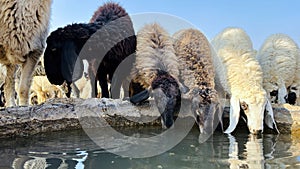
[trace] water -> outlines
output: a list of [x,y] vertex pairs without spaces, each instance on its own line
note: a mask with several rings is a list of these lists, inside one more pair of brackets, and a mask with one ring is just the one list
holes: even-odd
[[[290,135],[282,135],[265,134],[261,136],[248,135],[243,131],[238,131],[233,135],[228,135],[217,132],[208,140],[200,145],[197,140],[199,132],[195,127],[181,143],[172,149],[160,155],[152,157],[138,159],[126,158],[110,153],[99,147],[81,130],[46,133],[24,138],[0,139],[0,169],[9,168],[31,168],[64,169],[83,168],[90,169],[94,168],[113,169],[142,169],[173,169],[177,168],[181,169],[198,168],[210,169],[219,168],[223,169],[232,168],[252,168],[256,169],[263,168],[300,168],[300,141],[294,138]],[[128,128],[121,131],[129,136],[138,132],[140,137],[145,137],[154,135],[160,132],[159,128],[149,128],[136,129]]]

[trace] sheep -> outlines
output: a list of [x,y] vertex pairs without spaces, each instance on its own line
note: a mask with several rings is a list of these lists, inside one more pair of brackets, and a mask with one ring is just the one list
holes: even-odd
[[219,121],[216,123],[214,123],[217,118],[219,120],[222,113],[221,105],[220,105],[214,81],[215,71],[213,65],[211,50],[210,44],[204,34],[202,34],[199,30],[193,29],[186,29],[176,32],[173,36],[174,41],[173,45],[180,64],[180,82],[186,87],[189,92],[185,93],[182,97],[191,100],[192,106],[191,105],[192,112],[197,123],[199,127],[201,133],[211,134],[216,127]]
[[27,1],[13,0],[0,0],[0,62],[7,68],[7,75],[5,79],[4,89],[6,101],[6,107],[15,106],[15,84],[14,80],[16,69],[16,65],[21,65],[21,74],[18,95],[19,105],[28,105],[29,101],[29,93],[33,72],[38,60],[44,51],[46,38],[48,33],[52,0],[42,0],[44,1],[36,0]]
[[[136,39],[132,23],[130,17],[122,7],[115,3],[110,2],[105,4],[97,10],[97,19],[93,22],[85,24],[73,24],[53,31],[47,39],[47,46],[44,59],[45,70],[49,81],[53,84],[60,85],[65,81],[69,84],[77,80],[81,77],[83,70],[83,63],[80,61],[75,61],[86,59],[89,63],[89,72],[92,88],[92,97],[97,96],[96,80],[99,80],[103,97],[109,97],[107,76],[111,82],[116,69],[123,60],[128,56],[134,53],[136,48]],[[115,92],[112,96],[114,98],[118,98],[122,81],[125,79],[118,73],[118,77],[111,90]],[[80,52],[81,52],[80,58],[78,57]],[[128,67],[128,76],[130,71]],[[82,52],[80,50],[85,47]],[[59,65],[55,67],[51,65]],[[74,70],[75,68],[79,70]]]
[[269,99],[271,99],[271,96],[278,96],[274,103],[278,103],[282,104],[287,102],[294,105],[297,100],[297,105],[300,105],[300,99],[295,98],[299,98],[300,80],[300,53],[299,48],[295,42],[287,35],[283,34],[273,34],[268,37],[264,42],[259,51],[256,57],[260,64],[262,68],[263,74],[263,86],[267,93]]
[[[273,123],[278,132],[274,119],[271,104],[267,97],[266,91],[263,88],[263,79],[262,70],[258,62],[255,58],[256,52],[253,50],[251,42],[245,31],[240,28],[226,28],[213,38],[211,42],[216,52],[213,56],[213,60],[216,72],[216,78],[222,86],[223,90],[230,96],[230,122],[229,126],[224,133],[231,133],[235,128],[238,122],[240,114],[240,105],[247,117],[247,123],[250,133],[256,134],[263,130],[263,123],[264,119],[267,124],[270,128],[273,128]],[[264,112],[266,108],[268,114],[264,117]]]
[[[106,32],[108,32],[107,38],[110,43],[106,42],[105,47],[109,47],[111,48],[104,57],[97,71],[97,78],[99,81],[101,88],[101,97],[109,97],[108,87],[107,80],[107,75],[111,85],[111,98],[119,98],[120,94],[120,90],[122,82],[124,82],[124,88],[127,84],[126,77],[128,77],[130,73],[130,69],[135,58],[134,57],[127,57],[135,53],[136,47],[136,38],[135,33],[131,19],[125,9],[123,9],[120,5],[116,3],[110,2],[111,3],[106,3],[98,8],[90,20],[90,23],[109,23],[104,30],[100,30],[104,33],[106,28]],[[123,65],[121,69],[117,69],[121,62],[127,59],[125,70]],[[92,88],[97,96],[97,87],[95,82]],[[92,74],[93,70],[92,66],[88,74]],[[91,77],[91,81],[95,81],[92,75]],[[128,96],[128,92],[125,92],[124,96]],[[115,76],[113,81],[113,75]]]
[[[31,104],[40,104],[44,102],[48,99],[53,98],[61,98],[65,97],[64,94],[64,93],[60,86],[52,85],[48,80],[46,76],[34,76],[32,82],[30,99],[32,100]],[[35,97],[36,97],[36,101],[33,101]]]
[[152,93],[156,104],[161,115],[162,126],[168,128],[173,125],[175,115],[179,112],[179,108],[181,101],[180,83],[179,82],[179,65],[173,46],[171,38],[167,32],[157,23],[150,24],[147,24],[137,32],[137,40],[136,59],[131,73],[132,81],[130,88],[131,91],[130,96],[130,101],[135,104],[139,103],[149,97],[149,93]]

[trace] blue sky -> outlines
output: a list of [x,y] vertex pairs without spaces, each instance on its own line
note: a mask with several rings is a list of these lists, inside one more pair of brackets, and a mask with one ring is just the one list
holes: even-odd
[[[191,23],[205,34],[209,40],[225,28],[231,26],[243,28],[248,34],[253,42],[255,49],[259,49],[265,38],[270,35],[276,33],[285,33],[295,40],[298,45],[300,45],[300,1],[296,0],[253,0],[249,1],[211,0],[148,0],[119,0],[118,2],[123,6],[130,15],[137,16],[142,13],[149,12],[163,13],[172,15],[173,19],[176,16],[184,19],[184,23]],[[55,30],[58,27],[64,26],[71,23],[88,22],[95,10],[105,2],[104,0],[89,0],[85,1],[81,0],[53,0],[51,22],[51,31]],[[177,23],[167,19],[166,22],[172,28],[182,25],[182,23]],[[145,22],[152,19],[157,19],[161,21],[161,17],[149,17],[144,18]],[[143,23],[140,18],[139,24]]]

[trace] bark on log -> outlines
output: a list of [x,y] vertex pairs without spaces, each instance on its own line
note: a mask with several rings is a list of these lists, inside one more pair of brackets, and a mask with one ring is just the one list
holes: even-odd
[[[119,100],[90,98],[86,100],[82,99],[52,99],[40,105],[24,107],[15,107],[3,109],[0,110],[0,137],[25,136],[50,131],[55,131],[81,128],[84,122],[84,126],[90,125],[100,127],[105,127],[106,124],[114,127],[118,127],[156,125],[161,125],[158,111],[156,110],[155,106],[150,106],[152,103],[141,106],[135,106],[127,101]],[[295,106],[285,105],[274,105],[275,120],[281,133],[300,132],[300,108]],[[100,123],[89,121],[99,117],[99,116],[106,120],[107,124],[103,123]],[[188,112],[182,116],[188,116],[190,112]]]

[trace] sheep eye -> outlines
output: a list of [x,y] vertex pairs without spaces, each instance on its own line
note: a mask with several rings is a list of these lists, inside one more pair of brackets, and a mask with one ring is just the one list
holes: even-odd
[[244,111],[248,109],[248,105],[244,102],[242,102],[241,105],[241,107]]
[[47,92],[46,94],[46,98],[49,98],[50,97],[50,93]]

